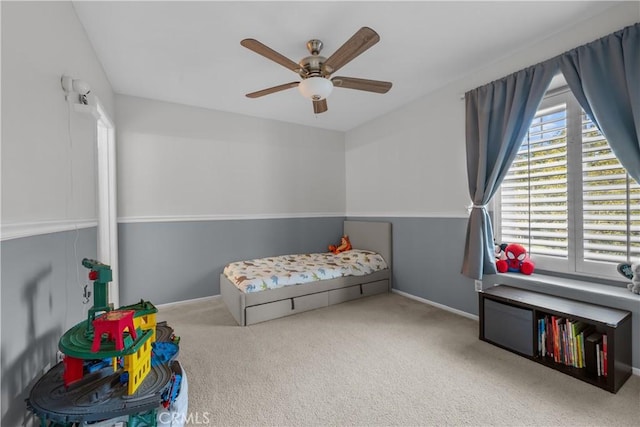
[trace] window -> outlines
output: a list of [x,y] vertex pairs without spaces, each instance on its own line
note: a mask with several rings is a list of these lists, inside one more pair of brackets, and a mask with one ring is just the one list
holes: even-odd
[[516,157],[494,201],[496,242],[521,243],[528,249],[539,270],[581,274],[606,278],[622,278],[616,270],[617,263],[640,259],[640,185],[630,178],[613,153],[607,141],[584,112],[568,89],[561,89],[547,94],[542,102]]

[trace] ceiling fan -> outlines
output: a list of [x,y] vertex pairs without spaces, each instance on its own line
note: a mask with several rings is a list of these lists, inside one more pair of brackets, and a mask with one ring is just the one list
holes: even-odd
[[307,48],[311,55],[303,58],[298,64],[256,40],[251,38],[242,40],[241,45],[295,72],[301,77],[303,81],[295,81],[246,94],[250,98],[256,98],[291,88],[298,87],[303,96],[312,100],[315,114],[326,112],[328,108],[326,98],[331,92],[333,87],[337,87],[379,93],[387,93],[390,89],[393,83],[383,81],[337,76],[330,79],[331,75],[378,42],[381,38],[375,31],[367,27],[362,27],[336,51],[328,59],[320,55],[323,44],[320,40],[312,39],[307,42]]

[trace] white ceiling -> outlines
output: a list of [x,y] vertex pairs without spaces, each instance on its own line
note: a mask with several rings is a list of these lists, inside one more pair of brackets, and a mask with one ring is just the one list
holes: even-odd
[[[206,1],[188,2],[176,1],[108,2],[74,1],[74,7],[116,93],[190,105],[330,129],[346,131],[393,110],[450,82],[465,76],[521,49],[616,5],[612,2],[575,1],[491,2],[431,1],[415,2],[356,2]],[[328,57],[362,26],[369,26],[379,33],[381,41],[342,68],[338,75],[392,81],[393,88],[385,95],[338,88],[327,98],[329,111],[315,116],[310,101],[303,98],[295,88],[256,99],[245,98],[247,93],[300,79],[295,73],[241,46],[240,39],[254,38],[296,62],[308,54],[305,46],[308,39],[317,38],[324,42],[323,56]]]

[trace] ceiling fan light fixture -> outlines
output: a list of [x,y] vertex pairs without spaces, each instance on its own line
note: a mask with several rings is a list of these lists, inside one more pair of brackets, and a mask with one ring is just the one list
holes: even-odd
[[332,91],[333,87],[333,83],[329,80],[323,77],[310,77],[301,81],[298,86],[300,92],[304,97],[312,100],[313,101],[318,101],[324,99],[329,96]]

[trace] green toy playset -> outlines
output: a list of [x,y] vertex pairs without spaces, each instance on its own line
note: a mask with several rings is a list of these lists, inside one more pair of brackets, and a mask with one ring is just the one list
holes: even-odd
[[89,279],[93,281],[93,306],[89,309],[87,318],[65,332],[59,341],[58,347],[63,356],[62,360],[39,379],[31,391],[27,403],[27,408],[40,418],[41,427],[54,426],[103,425],[112,425],[115,421],[127,426],[157,426],[157,410],[170,407],[180,392],[181,386],[187,386],[181,364],[176,360],[179,340],[165,323],[157,324],[156,319],[157,308],[150,302],[142,300],[138,303],[116,309],[108,301],[108,285],[112,278],[111,266],[86,258],[81,263],[89,270]]

